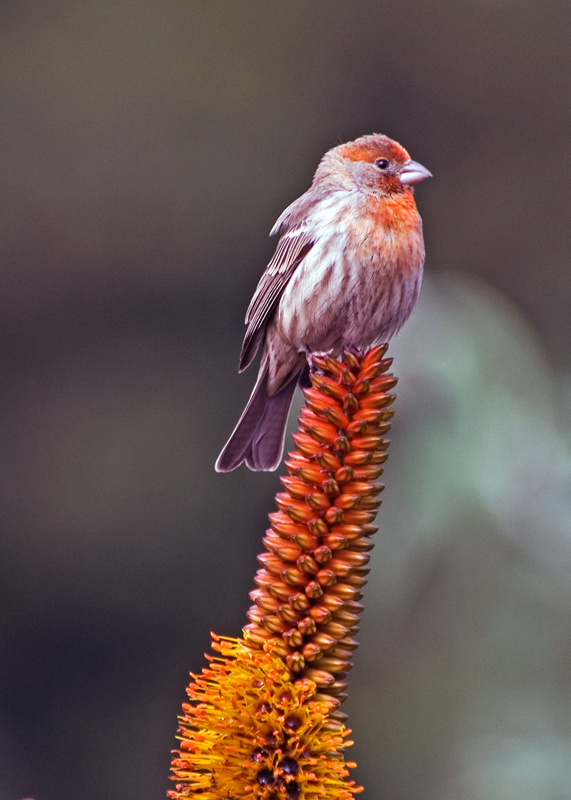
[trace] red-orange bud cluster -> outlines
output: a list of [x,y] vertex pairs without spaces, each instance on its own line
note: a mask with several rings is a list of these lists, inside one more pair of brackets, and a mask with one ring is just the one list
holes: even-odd
[[[377,498],[384,486],[376,480],[381,476],[389,442],[383,437],[390,428],[392,391],[397,381],[388,371],[393,359],[385,359],[385,344],[361,353],[346,352],[341,362],[330,357],[313,357],[312,386],[304,391],[306,403],[299,417],[299,432],[292,434],[296,448],[285,461],[288,474],[281,478],[285,490],[276,496],[278,511],[269,515],[270,526],[263,541],[267,551],[258,557],[261,566],[255,577],[256,588],[250,595],[254,603],[248,613],[250,622],[243,631],[248,646],[261,649],[266,643],[283,658],[294,680],[310,679],[318,686],[318,696],[339,706],[346,696],[346,677],[357,642],[352,638],[359,626],[361,590],[367,581],[369,553],[373,546],[374,520],[381,501]],[[345,715],[334,710],[330,724],[333,728]]]

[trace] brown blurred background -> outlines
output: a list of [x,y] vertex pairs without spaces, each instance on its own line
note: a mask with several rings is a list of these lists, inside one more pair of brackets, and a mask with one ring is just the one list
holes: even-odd
[[155,800],[164,796],[178,713],[189,669],[200,670],[211,631],[238,635],[244,619],[260,542],[278,485],[277,475],[214,474],[213,462],[249,394],[255,375],[236,375],[245,308],[273,246],[266,234],[283,207],[306,189],[322,152],[340,142],[375,130],[395,137],[435,174],[416,191],[427,240],[427,280],[418,311],[391,348],[401,381],[385,497],[348,706],[356,743],[357,775],[371,800],[568,800],[571,796],[571,313],[571,157],[571,4],[565,0],[303,0],[169,0],[114,3],[103,0],[6,0],[0,7],[1,242],[0,274],[0,800]]

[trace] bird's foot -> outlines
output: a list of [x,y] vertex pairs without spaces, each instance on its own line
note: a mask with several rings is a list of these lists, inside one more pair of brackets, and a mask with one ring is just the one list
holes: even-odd
[[345,347],[343,350],[342,359],[345,364],[352,370],[358,368],[361,361],[363,357],[365,351],[352,347]]
[[344,357],[348,354],[352,356],[354,356],[358,358],[361,358],[364,352],[365,351],[358,349],[360,348],[352,347],[344,347],[343,350],[343,357]]
[[331,368],[331,362],[336,362],[333,356],[333,349],[326,351],[311,351],[306,354],[308,364],[311,373],[322,372]]

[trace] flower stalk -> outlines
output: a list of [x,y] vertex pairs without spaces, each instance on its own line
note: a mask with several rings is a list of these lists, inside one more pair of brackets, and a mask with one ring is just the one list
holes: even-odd
[[345,352],[341,361],[325,355],[312,356],[311,387],[304,391],[306,404],[300,412],[299,431],[293,434],[295,448],[285,460],[287,474],[281,478],[284,490],[276,495],[277,510],[269,515],[270,525],[264,538],[265,552],[258,557],[260,563],[242,641],[214,637],[213,648],[219,655],[209,657],[210,666],[190,684],[180,730],[181,747],[171,764],[177,788],[168,794],[174,800],[200,795],[206,800],[235,800],[252,797],[261,800],[348,800],[361,789],[346,779],[350,765],[343,760],[343,748],[351,744],[340,707],[347,694],[347,674],[351,668],[361,611],[362,590],[367,580],[369,556],[377,528],[373,525],[384,486],[379,482],[389,443],[384,437],[390,428],[396,380],[388,371],[392,360],[385,358],[386,344],[361,353]]

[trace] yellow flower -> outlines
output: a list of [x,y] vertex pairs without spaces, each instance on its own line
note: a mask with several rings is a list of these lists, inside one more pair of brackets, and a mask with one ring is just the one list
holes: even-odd
[[347,800],[362,789],[345,780],[353,763],[344,762],[342,750],[353,743],[347,740],[350,731],[342,723],[328,717],[336,702],[317,695],[315,682],[306,678],[293,681],[282,657],[273,652],[270,643],[261,650],[251,648],[242,640],[213,636],[213,648],[221,655],[209,657],[209,666],[186,689],[191,702],[183,706],[184,715],[180,719],[180,750],[176,752],[172,767],[176,788],[168,793],[170,800],[182,800],[196,795],[206,800],[240,800],[247,797],[262,800]]

